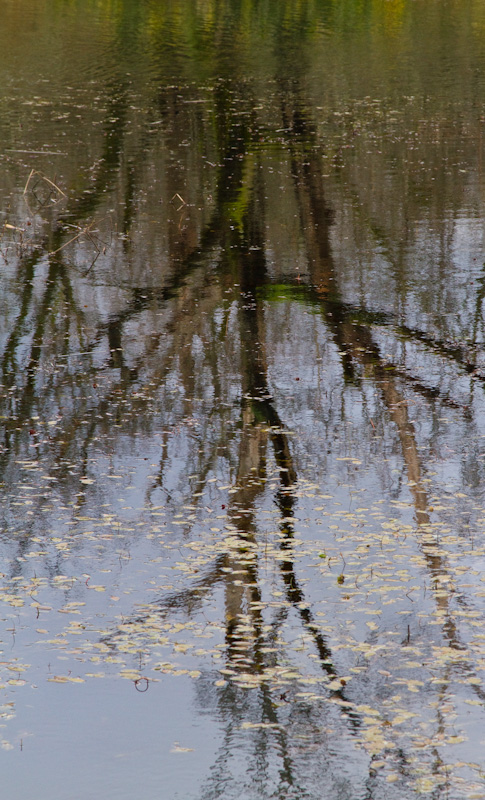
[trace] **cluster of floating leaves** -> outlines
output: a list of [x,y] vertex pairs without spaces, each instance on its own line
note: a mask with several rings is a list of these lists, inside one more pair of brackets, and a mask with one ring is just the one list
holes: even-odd
[[[479,672],[485,668],[485,639],[479,599],[485,595],[479,566],[485,555],[485,548],[456,535],[446,519],[463,496],[431,501],[428,522],[418,526],[412,522],[412,503],[396,503],[396,517],[380,501],[347,510],[313,483],[302,481],[293,490],[306,517],[281,517],[273,510],[261,510],[257,538],[241,531],[237,520],[253,510],[231,507],[232,485],[218,485],[219,511],[190,505],[175,515],[166,507],[148,507],[136,534],[149,547],[145,585],[133,605],[129,582],[115,594],[112,563],[94,575],[76,572],[42,576],[42,562],[53,550],[66,565],[80,565],[82,547],[114,543],[113,556],[121,563],[133,560],[124,546],[134,527],[109,512],[100,520],[76,515],[65,536],[32,537],[21,559],[31,565],[31,578],[3,576],[0,599],[6,635],[23,640],[35,629],[37,641],[28,643],[46,653],[46,672],[14,658],[1,661],[1,688],[37,686],[42,679],[62,685],[118,677],[132,682],[138,691],[145,691],[166,675],[209,680],[218,691],[267,692],[281,719],[294,704],[339,709],[340,719],[357,721],[355,740],[369,754],[373,771],[383,771],[389,784],[403,779],[396,769],[396,752],[403,747],[410,757],[416,792],[427,794],[441,783],[472,796],[481,765],[445,757],[448,749],[467,741],[467,716],[482,708],[485,698]],[[281,728],[283,721],[242,721],[242,730]],[[13,703],[7,703],[1,711],[4,724],[13,716]],[[238,613],[231,616],[230,593],[239,594]],[[127,594],[130,600],[129,612],[115,613]],[[439,763],[432,776],[425,765],[439,757]]]

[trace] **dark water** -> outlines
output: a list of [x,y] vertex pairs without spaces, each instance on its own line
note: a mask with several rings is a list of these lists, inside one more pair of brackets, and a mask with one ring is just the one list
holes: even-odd
[[485,608],[485,437],[484,246],[485,6],[477,0],[251,0],[116,0],[3,0],[0,33],[0,734],[3,795],[11,800],[111,798],[345,800],[484,798]]

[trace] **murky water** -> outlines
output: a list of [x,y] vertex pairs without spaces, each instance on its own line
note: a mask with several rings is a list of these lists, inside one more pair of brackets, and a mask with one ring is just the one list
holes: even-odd
[[0,733],[3,794],[11,800],[113,798],[340,800],[485,797],[485,585],[485,406],[484,245],[485,5],[477,0],[338,0],[104,1],[4,0],[0,33],[0,527]]

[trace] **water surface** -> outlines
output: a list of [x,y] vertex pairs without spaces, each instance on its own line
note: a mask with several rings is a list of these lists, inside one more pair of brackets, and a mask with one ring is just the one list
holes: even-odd
[[475,0],[406,0],[200,1],[37,2],[5,0],[0,35],[0,593],[2,776],[8,798],[82,798],[267,798],[340,800],[485,797],[483,745],[485,643],[483,626],[485,403],[483,174],[485,11]]

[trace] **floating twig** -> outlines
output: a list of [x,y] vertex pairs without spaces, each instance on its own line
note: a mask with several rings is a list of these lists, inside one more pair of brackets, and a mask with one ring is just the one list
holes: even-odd
[[81,230],[78,233],[57,249],[54,251],[49,252],[49,256],[52,256],[60,252],[70,244],[78,239],[84,235],[88,235],[90,230],[94,224],[94,219],[90,224]]
[[23,195],[27,193],[32,177],[36,175],[47,183],[51,186],[60,194],[64,197],[67,197],[66,193],[54,182],[38,171],[34,169],[32,169],[29,175],[26,183],[24,188]]
[[181,203],[181,204],[177,209],[177,211],[180,211],[183,207],[188,205],[186,201],[183,199],[179,193],[175,193],[171,199],[171,203],[173,202],[176,197]]
[[25,229],[13,225],[8,223],[4,223],[4,228],[10,230],[12,230],[20,232],[25,232]]

